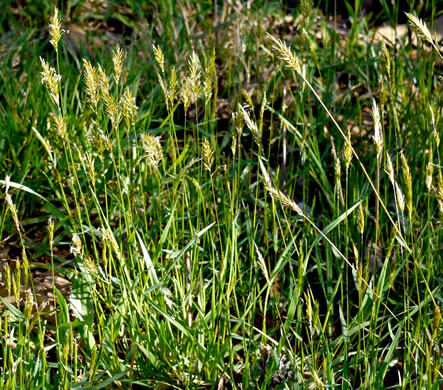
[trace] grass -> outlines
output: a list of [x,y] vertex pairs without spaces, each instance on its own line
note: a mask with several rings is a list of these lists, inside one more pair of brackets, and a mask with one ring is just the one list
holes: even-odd
[[[441,388],[441,348],[443,176],[441,158],[441,50],[429,29],[437,15],[435,2],[427,1],[421,10],[428,16],[424,23],[410,8],[411,36],[399,37],[395,47],[376,40],[373,20],[349,5],[350,24],[341,30],[307,0],[291,12],[276,2],[239,3],[126,1],[119,4],[68,3],[55,15],[54,7],[28,8],[20,1],[2,16],[0,90],[2,188],[0,315],[0,388],[192,388]],[[399,14],[397,4],[383,18],[396,26]],[[418,47],[412,45],[410,37],[418,36]]]

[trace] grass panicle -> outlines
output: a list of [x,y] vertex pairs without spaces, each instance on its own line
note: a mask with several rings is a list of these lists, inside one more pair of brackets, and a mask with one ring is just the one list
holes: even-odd
[[[157,2],[155,7],[120,1],[118,7],[85,6],[84,2],[68,2],[58,11],[37,0],[34,6],[6,11],[0,28],[1,50],[0,116],[4,132],[0,147],[3,217],[0,221],[0,331],[0,388],[170,388],[372,388],[439,388],[442,376],[440,361],[441,307],[441,217],[443,213],[443,174],[441,156],[438,36],[431,31],[432,3],[410,7],[409,24],[424,44],[435,49],[416,51],[407,36],[397,35],[395,41],[382,43],[376,30],[378,23],[398,25],[400,2],[378,14],[361,12],[360,1],[347,8],[350,22],[339,26],[338,19],[316,8],[311,1],[302,1],[290,13],[277,2],[182,2]],[[68,21],[73,33],[63,38],[61,20]],[[39,21],[49,20],[48,40]]]

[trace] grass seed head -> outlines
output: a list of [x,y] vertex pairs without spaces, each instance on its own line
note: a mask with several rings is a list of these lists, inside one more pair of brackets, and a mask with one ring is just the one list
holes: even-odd
[[429,105],[429,109],[431,114],[431,119],[433,127],[433,130],[432,135],[435,141],[438,150],[440,142],[439,131],[438,133],[436,124],[439,120],[439,114],[436,121],[436,119],[431,105]]
[[312,0],[300,0],[300,9],[303,16],[303,20],[305,21],[309,20],[310,17],[314,8],[314,5]]
[[165,58],[162,50],[159,46],[155,46],[153,43],[152,47],[154,52],[155,59],[157,63],[157,64],[160,68],[163,75],[165,74],[165,67],[164,69],[165,62]]
[[177,78],[177,74],[175,68],[176,67],[171,67],[171,76],[169,80],[169,87],[167,91],[167,95],[169,102],[170,105],[172,106],[177,95],[177,87],[178,83]]
[[387,48],[384,42],[382,44],[382,49],[383,55],[385,62],[386,66],[386,70],[390,79],[391,75],[391,67],[390,56]]
[[110,93],[110,79],[102,68],[100,64],[99,64],[97,68],[97,77],[98,87],[102,95],[102,96],[109,95]]
[[365,226],[365,215],[362,203],[360,203],[358,209],[358,214],[357,216],[360,233],[362,235],[363,235]]
[[50,250],[52,253],[53,248],[54,232],[54,228],[55,222],[54,224],[54,220],[51,216],[48,221],[48,225],[47,230],[48,228],[49,240],[48,238]]
[[216,78],[215,55],[215,49],[207,61],[204,72],[203,83],[203,93],[206,104],[209,104],[213,89],[215,84]]
[[260,166],[262,173],[266,189],[269,193],[273,199],[277,200],[285,206],[290,208],[294,211],[301,216],[304,216],[303,212],[299,206],[281,191],[273,187],[269,176],[261,160],[260,161]]
[[412,177],[410,171],[409,166],[403,153],[402,151],[400,155],[401,157],[403,180],[405,186],[406,208],[408,212],[409,217],[413,216],[412,215],[413,192],[412,189]]
[[124,51],[118,46],[114,49],[112,59],[114,67],[114,79],[117,85],[118,85],[120,80],[123,69],[123,64],[125,57]]
[[67,132],[67,124],[63,116],[61,114],[59,115],[54,115],[52,116],[54,121],[56,134],[64,141],[65,141]]
[[241,106],[239,103],[237,107],[238,108],[237,112],[233,112],[232,117],[233,124],[236,132],[237,137],[240,138],[242,134],[244,126],[244,122],[243,117],[240,112],[240,108]]
[[194,50],[188,62],[189,66],[189,75],[187,79],[189,84],[189,88],[191,93],[192,102],[196,102],[200,94],[200,89],[201,83],[200,79],[201,75],[201,67],[199,59]]
[[380,77],[378,81],[378,94],[380,105],[383,106],[386,102],[388,98],[388,92],[385,86],[385,84],[383,78]]
[[396,195],[397,205],[401,212],[403,213],[405,208],[405,199],[403,194],[397,182],[395,182]]
[[430,32],[425,22],[424,22],[415,15],[405,12],[407,13],[405,13],[408,19],[409,23],[411,27],[417,34],[421,39],[426,41],[432,45],[434,46],[434,41]]
[[166,84],[161,74],[159,73],[157,73],[158,80],[163,94],[167,105],[169,109],[169,107],[168,90],[166,86]]
[[341,163],[339,158],[337,155],[337,157],[335,160],[334,168],[335,178],[335,182],[338,189],[340,187],[341,179]]
[[431,148],[429,155],[429,160],[426,166],[426,170],[425,183],[427,188],[429,192],[431,192],[433,179],[433,172],[434,168],[432,160],[432,150]]
[[92,66],[92,65],[87,59],[83,59],[84,66],[85,68],[84,73],[84,77],[86,86],[86,90],[88,97],[88,101],[90,105],[94,112],[96,112],[99,100],[100,84],[98,72],[96,68]]
[[301,63],[299,59],[290,49],[283,41],[277,39],[268,33],[266,33],[267,37],[271,42],[273,51],[279,60],[283,62],[291,69],[297,72],[297,73],[301,73]]
[[108,228],[99,228],[99,229],[102,233],[102,237],[104,242],[109,245],[115,253],[119,254],[120,250],[116,240],[112,231]]
[[5,196],[6,206],[8,211],[11,212],[14,222],[16,226],[17,231],[21,232],[20,231],[20,227],[18,218],[16,210],[16,208],[9,193],[6,193]]
[[43,70],[41,73],[42,77],[41,83],[45,85],[49,92],[51,97],[59,108],[59,81],[61,80],[62,76],[56,73],[55,68],[49,66],[49,65],[41,56],[40,59]]
[[187,79],[182,83],[182,88],[180,94],[181,100],[184,106],[184,111],[186,116],[186,114],[191,104],[191,99],[192,101],[191,94],[191,89],[190,84]]
[[[4,268],[5,275],[5,279],[6,285],[8,292],[8,296],[10,296],[11,295],[12,285],[11,269],[9,263],[7,263]],[[6,314],[6,311],[5,312]]]
[[32,309],[33,311],[34,306],[36,306],[32,292],[29,289],[26,293],[26,295],[24,307],[24,311],[25,321],[28,328],[29,326],[32,314]]
[[86,151],[82,160],[84,160],[83,162],[84,164],[90,180],[93,185],[95,185],[96,180],[95,169],[95,159],[93,155],[92,157],[92,154],[87,151]]
[[137,112],[138,108],[136,105],[135,97],[132,95],[128,87],[126,87],[124,92],[121,98],[120,103],[122,110],[123,117],[132,123],[134,123],[135,116]]
[[259,127],[259,131],[261,135],[262,134],[263,128],[263,119],[266,106],[268,102],[267,99],[266,90],[263,95],[262,103],[260,109]]
[[256,250],[258,263],[261,270],[268,284],[269,284],[270,280],[265,261],[263,257],[263,256],[258,248],[258,247],[254,241],[254,245]]
[[75,233],[72,238],[73,245],[70,248],[70,252],[77,256],[82,257],[83,250],[82,245],[81,239],[77,233]]
[[392,161],[389,155],[390,154],[386,154],[386,159],[387,167],[386,172],[388,175],[388,177],[391,182],[393,186],[395,186],[394,184],[395,180],[394,175],[394,171]]
[[100,129],[95,121],[93,121],[94,126],[92,133],[88,138],[88,139],[99,152],[99,156],[101,161],[103,162],[103,154],[104,150],[108,151],[112,158],[112,153],[113,149],[112,144],[109,138],[105,132],[101,129]]
[[109,118],[110,119],[113,126],[119,123],[120,119],[119,113],[118,106],[114,98],[114,97],[109,94],[105,96],[104,97],[105,105],[106,109],[106,113]]
[[234,158],[235,158],[237,150],[237,138],[235,135],[233,138],[232,136],[231,151]]
[[262,143],[261,140],[261,135],[258,127],[255,121],[251,119],[248,113],[244,108],[243,106],[239,104],[238,107],[240,113],[244,122],[247,125],[251,132],[254,140],[258,147],[261,148]]
[[61,38],[62,33],[65,31],[61,29],[61,24],[60,20],[58,16],[58,10],[55,6],[53,15],[50,18],[49,30],[50,36],[51,37],[50,42],[53,46],[55,49],[57,53],[58,50],[58,44]]
[[249,96],[248,92],[244,89],[241,90],[243,96],[247,103],[247,107],[248,105],[251,110],[254,106],[254,104],[251,97]]
[[96,278],[98,275],[99,274],[97,265],[96,265],[90,256],[86,256],[84,260],[84,263],[89,273],[90,274],[95,276]]
[[351,135],[350,131],[349,131],[345,140],[345,144],[343,148],[342,154],[344,162],[346,169],[347,172],[348,170],[353,156],[352,152],[351,139]]
[[142,134],[141,136],[142,144],[145,154],[146,161],[148,166],[153,167],[157,167],[163,156],[163,150],[160,143],[160,137],[156,137],[149,134]]
[[374,133],[373,137],[374,143],[376,147],[377,155],[378,159],[380,157],[383,149],[383,138],[381,120],[379,108],[375,100],[373,100],[372,117],[373,115],[374,125]]
[[212,147],[208,140],[205,138],[202,145],[203,149],[203,162],[205,169],[211,172],[211,168],[214,161],[214,152]]
[[111,121],[112,124],[114,125],[119,122],[119,112],[117,104],[114,97],[110,94],[110,79],[99,64],[96,70],[96,76],[99,90],[103,100],[105,104],[106,112],[107,115]]

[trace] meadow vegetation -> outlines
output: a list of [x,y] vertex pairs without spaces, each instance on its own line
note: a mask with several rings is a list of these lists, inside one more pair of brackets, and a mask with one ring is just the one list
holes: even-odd
[[432,26],[438,15],[436,1],[423,1],[405,13],[410,33],[389,42],[378,37],[374,20],[396,27],[399,17],[398,5],[382,1],[384,9],[379,15],[360,13],[359,1],[347,3],[348,19],[328,15],[305,0],[293,9],[276,1],[65,1],[57,6],[51,2],[10,2],[0,19],[0,123],[3,136],[0,142],[2,217],[0,221],[0,389],[89,388],[286,389],[305,388],[415,388],[440,389],[442,384],[442,264],[443,170],[441,158],[442,52]]

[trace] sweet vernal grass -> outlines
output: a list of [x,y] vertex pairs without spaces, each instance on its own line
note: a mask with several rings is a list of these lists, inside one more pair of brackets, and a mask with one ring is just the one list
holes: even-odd
[[[360,38],[359,31],[370,31],[370,19],[358,16],[346,36],[340,36],[310,1],[301,1],[292,21],[275,3],[263,2],[250,8],[240,2],[234,7],[190,2],[159,2],[155,8],[118,7],[99,19],[105,24],[115,16],[133,35],[115,45],[108,41],[103,51],[86,40],[79,48],[72,44],[65,21],[96,20],[98,14],[79,6],[61,12],[55,8],[47,15],[49,35],[36,41],[36,29],[23,32],[15,27],[24,21],[11,12],[6,15],[15,44],[7,47],[1,61],[0,110],[7,148],[0,146],[0,155],[5,174],[1,181],[4,202],[0,231],[5,260],[1,270],[0,363],[1,388],[67,388],[74,387],[275,388],[439,388],[441,384],[441,296],[443,188],[438,62],[441,56],[430,18],[424,20],[414,8],[406,16],[420,46],[416,49],[404,41],[396,48]],[[282,26],[300,23],[300,33],[289,37]],[[385,17],[396,24],[398,6]],[[61,279],[69,281],[70,291],[57,284]],[[48,289],[42,291],[44,270]]]

